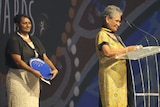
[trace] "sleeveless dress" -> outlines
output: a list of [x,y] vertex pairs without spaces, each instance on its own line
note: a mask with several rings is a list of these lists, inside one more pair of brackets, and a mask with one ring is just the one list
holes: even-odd
[[102,51],[99,48],[100,45],[104,43],[108,45],[111,49],[118,49],[123,47],[118,41],[112,38],[106,33],[105,28],[103,28],[97,33],[96,40],[96,51],[98,55],[99,61],[99,65],[98,80],[100,91],[101,100],[102,104],[103,107],[127,107],[127,79],[126,77],[127,73],[126,64],[126,60],[120,60],[113,58],[109,58],[103,55]]

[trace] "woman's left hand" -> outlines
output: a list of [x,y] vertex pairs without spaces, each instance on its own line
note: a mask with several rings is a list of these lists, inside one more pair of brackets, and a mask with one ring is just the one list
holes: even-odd
[[59,70],[55,69],[51,71],[52,76],[53,75],[50,79],[51,80],[55,78],[58,73],[58,71]]

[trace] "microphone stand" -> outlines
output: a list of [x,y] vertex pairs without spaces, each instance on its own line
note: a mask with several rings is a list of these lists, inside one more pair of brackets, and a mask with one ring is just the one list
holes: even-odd
[[[142,29],[136,26],[135,24],[131,23],[130,24],[127,20],[123,20],[129,25],[130,28],[135,28],[147,35],[152,37],[155,41],[157,45],[158,47],[159,45],[158,39],[149,33]],[[147,92],[148,98],[148,104],[149,102],[148,106],[150,107],[150,95],[151,97],[152,93],[150,93],[150,75],[149,71],[150,73],[149,69],[148,58],[146,57],[147,72],[148,82],[148,94]],[[145,92],[144,85],[143,75],[142,71],[142,67],[140,61],[141,60],[138,60],[140,69],[140,73],[142,82],[142,87],[144,95],[143,98],[144,96],[144,107],[146,107],[145,96],[146,96],[144,92]],[[159,78],[158,67],[158,63],[157,56],[155,53],[155,59],[156,69],[157,73],[156,71],[157,75],[157,79],[158,91],[159,94]],[[146,36],[144,36],[146,40],[148,45],[149,45],[149,42]],[[158,104],[159,102],[159,95],[158,97]]]

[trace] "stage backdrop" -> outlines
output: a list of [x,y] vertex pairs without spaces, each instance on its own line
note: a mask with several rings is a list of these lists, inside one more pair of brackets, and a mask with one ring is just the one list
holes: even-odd
[[[158,0],[100,0],[0,0],[0,61],[0,107],[7,107],[6,89],[5,80],[7,69],[5,66],[4,52],[7,39],[11,36],[15,30],[15,26],[13,23],[13,16],[19,13],[23,13],[29,15],[32,20],[33,28],[30,34],[33,36],[36,36],[41,40],[45,47],[49,57],[59,70],[59,74],[55,79],[51,81],[52,85],[50,86],[42,82],[41,83],[41,88],[40,107],[99,107],[99,91],[97,79],[98,67],[98,62],[97,56],[95,52],[95,37],[97,32],[101,26],[101,19],[100,15],[105,6],[109,4],[113,4],[119,6],[124,12],[123,18],[143,29],[153,35],[154,37],[145,34],[141,32],[136,29],[132,28],[128,25],[122,20],[121,26],[117,33],[117,34],[121,36],[126,45],[130,45],[141,44],[144,46],[157,45],[159,41],[160,37],[160,5],[159,7],[160,1]],[[150,91],[158,92],[159,87],[156,74],[154,67],[156,65],[151,62],[155,62],[155,59],[151,58],[150,66],[154,66],[149,70],[154,72],[150,73],[152,82],[151,83],[155,89],[155,91],[152,87]],[[141,83],[139,78],[140,74],[135,60],[133,64],[135,70],[134,74],[136,78],[136,90],[140,92],[142,88]],[[144,98],[144,96],[138,99],[138,107],[143,107],[145,98],[148,102],[148,97]],[[150,107],[155,107],[158,105],[157,98],[150,99],[154,104]],[[144,82],[146,82],[148,78],[144,76]],[[146,62],[142,58],[141,63]],[[143,91],[148,89],[146,87]],[[156,58],[160,55],[158,54]],[[148,85],[144,86],[148,87]]]

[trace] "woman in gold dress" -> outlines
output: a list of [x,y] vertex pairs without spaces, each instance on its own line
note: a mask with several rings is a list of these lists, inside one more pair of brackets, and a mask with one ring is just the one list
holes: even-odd
[[100,95],[102,104],[103,107],[127,107],[127,79],[126,74],[127,76],[126,64],[126,60],[115,59],[115,56],[121,54],[131,51],[135,50],[140,46],[126,46],[128,47],[123,46],[119,39],[118,40],[119,36],[115,35],[115,33],[120,25],[122,13],[122,10],[118,7],[114,5],[110,5],[106,7],[102,16],[103,16],[103,25],[99,32],[97,33],[96,40],[96,51],[98,55],[99,61],[99,70],[98,79],[100,91]]

